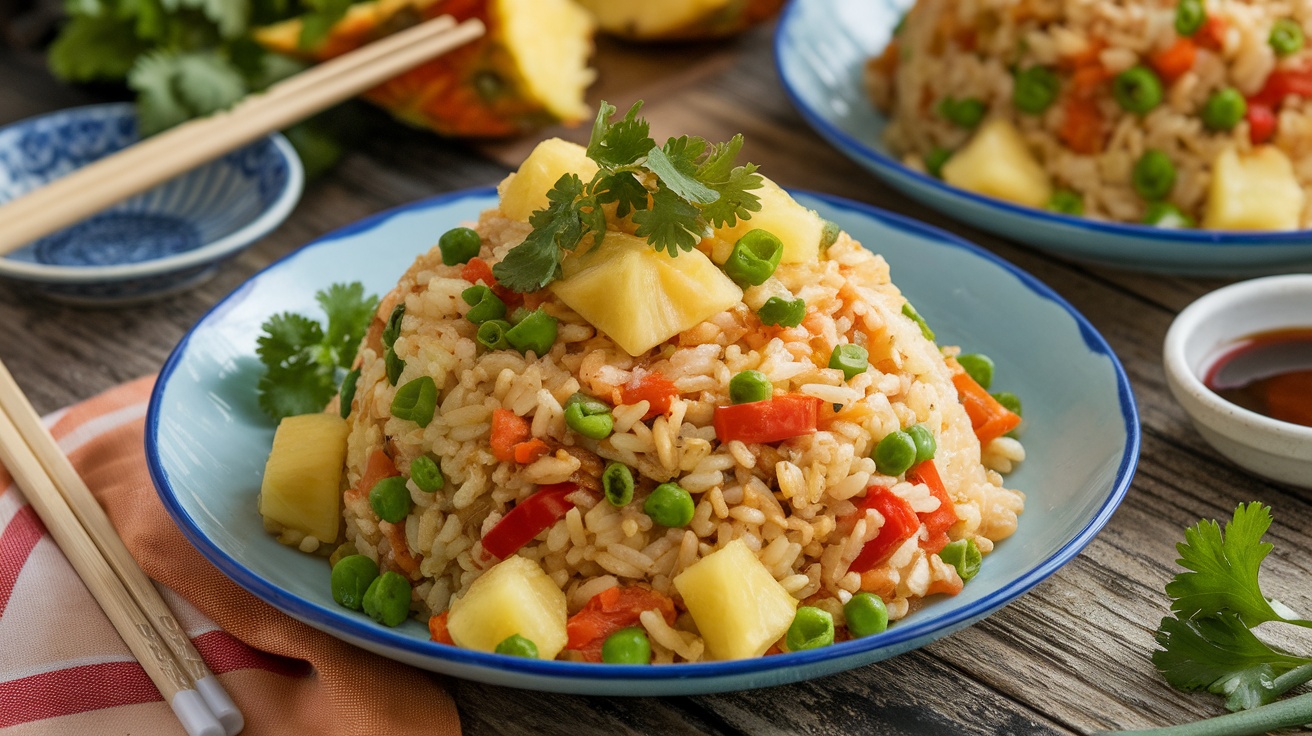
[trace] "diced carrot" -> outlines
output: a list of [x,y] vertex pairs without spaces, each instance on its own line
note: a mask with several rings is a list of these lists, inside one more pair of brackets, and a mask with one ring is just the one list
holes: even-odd
[[518,416],[512,411],[502,408],[498,408],[493,411],[491,428],[490,445],[495,458],[500,461],[509,462],[515,461],[515,446],[530,439],[530,426],[527,420]]
[[538,438],[533,438],[526,441],[516,444],[513,449],[514,457],[515,462],[521,464],[530,464],[547,454],[550,450],[549,446],[542,440]]
[[960,401],[964,407],[971,421],[975,433],[982,447],[1018,426],[1021,422],[1021,417],[1013,413],[997,401],[968,374],[963,370],[958,369],[954,374],[952,380],[958,392]]
[[376,483],[383,479],[400,475],[392,459],[381,448],[374,451],[370,456],[358,487],[348,490],[347,493],[355,497],[368,494]]
[[450,611],[443,611],[442,613],[431,616],[428,623],[431,640],[435,642],[450,645],[455,645],[448,630],[447,621]]
[[1066,146],[1076,153],[1087,155],[1099,153],[1103,147],[1104,128],[1102,115],[1094,99],[1080,95],[1069,95],[1063,107],[1063,118],[1058,131],[1059,137]]
[[485,261],[479,257],[472,257],[464,266],[461,271],[461,278],[473,284],[482,283],[490,287],[495,295],[511,308],[521,305],[523,301],[523,296],[499,284],[494,276],[491,266]]
[[379,524],[385,533],[393,552],[393,560],[397,568],[408,577],[415,579],[419,578],[420,568],[419,560],[409,551],[405,530],[405,518],[394,524]]
[[931,553],[937,553],[950,541],[947,532],[959,520],[952,500],[945,488],[934,461],[926,460],[916,465],[907,472],[906,478],[908,482],[924,484],[928,487],[932,495],[940,501],[939,507],[933,511],[917,514],[928,533],[926,539],[922,540],[920,547]]
[[618,630],[639,624],[639,615],[646,610],[657,610],[669,625],[673,625],[676,615],[674,604],[669,597],[647,587],[635,586],[615,586],[599,592],[577,613],[569,618],[567,625],[568,642],[565,648],[581,652],[585,661],[601,662],[601,650],[606,638]]
[[1225,19],[1216,14],[1209,14],[1206,20],[1193,37],[1199,46],[1215,51],[1220,51],[1223,46],[1224,38],[1229,24]]
[[648,372],[636,377],[619,388],[619,404],[632,405],[644,400],[649,401],[649,408],[643,419],[644,421],[669,412],[671,402],[679,393],[675,384],[659,372]]
[[1150,64],[1167,84],[1173,83],[1186,73],[1192,69],[1196,59],[1197,47],[1194,41],[1189,38],[1177,38],[1174,44],[1166,49],[1150,56]]

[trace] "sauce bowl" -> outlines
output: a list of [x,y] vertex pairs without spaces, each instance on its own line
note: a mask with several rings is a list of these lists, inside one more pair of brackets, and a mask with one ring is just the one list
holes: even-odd
[[1267,478],[1302,488],[1312,488],[1312,427],[1277,420],[1231,403],[1207,388],[1202,379],[1216,360],[1236,342],[1254,334],[1283,329],[1312,327],[1312,273],[1267,277],[1236,283],[1205,295],[1183,310],[1173,322],[1164,341],[1163,361],[1169,389],[1188,414],[1200,435],[1215,449],[1240,467]]

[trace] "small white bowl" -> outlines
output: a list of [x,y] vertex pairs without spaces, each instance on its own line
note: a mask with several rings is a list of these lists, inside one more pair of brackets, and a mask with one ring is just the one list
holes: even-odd
[[1202,378],[1224,349],[1246,336],[1274,330],[1312,327],[1312,273],[1253,279],[1228,286],[1203,296],[1180,313],[1171,326],[1164,342],[1163,361],[1169,388],[1190,417],[1197,430],[1210,445],[1239,466],[1270,479],[1302,488],[1312,488],[1312,428],[1274,419],[1230,403],[1206,387]]

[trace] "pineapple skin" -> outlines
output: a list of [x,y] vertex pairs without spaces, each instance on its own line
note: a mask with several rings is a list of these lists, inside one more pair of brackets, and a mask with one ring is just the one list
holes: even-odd
[[586,253],[571,257],[561,266],[565,277],[552,283],[550,288],[562,301],[631,355],[636,356],[740,302],[743,291],[700,251],[683,252],[674,257],[656,249],[644,239],[613,231],[607,232],[600,246]]
[[1203,224],[1204,228],[1226,230],[1293,230],[1299,228],[1305,195],[1294,174],[1292,164],[1286,155],[1275,146],[1262,146],[1241,157],[1233,147],[1220,152],[1214,162]]
[[1051,197],[1052,189],[1047,173],[1029,150],[1019,132],[1011,122],[1002,118],[995,118],[985,122],[966,145],[952,155],[942,169],[943,180],[948,184],[984,195],[1038,208],[1045,206]]
[[683,571],[673,582],[704,640],[708,652],[717,659],[738,659],[760,657],[786,633],[794,617],[799,602],[781,586],[741,539],[735,539],[721,549],[703,558]]
[[772,181],[763,177],[762,187],[753,192],[760,198],[761,210],[752,214],[750,219],[739,219],[734,226],[719,228],[714,231],[714,237],[732,244],[752,229],[765,229],[779,238],[784,246],[781,263],[817,262],[826,222],[815,212],[799,204],[785,191]]
[[586,150],[583,146],[557,138],[550,138],[539,143],[516,171],[505,178],[498,187],[501,210],[508,218],[527,221],[533,212],[549,206],[547,194],[561,176],[570,173],[577,174],[586,184],[598,171],[598,165],[586,156]]
[[348,428],[346,421],[336,414],[321,413],[283,418],[276,430],[271,452],[266,464],[259,500],[259,512],[267,519],[327,543],[336,540],[341,519],[341,500],[340,485],[345,459]]
[[527,638],[537,646],[539,659],[553,660],[569,641],[566,630],[567,610],[565,595],[538,563],[519,556],[511,556],[494,566],[473,582],[463,597],[452,601],[447,622],[448,630],[456,646],[493,653],[499,643],[516,634]]

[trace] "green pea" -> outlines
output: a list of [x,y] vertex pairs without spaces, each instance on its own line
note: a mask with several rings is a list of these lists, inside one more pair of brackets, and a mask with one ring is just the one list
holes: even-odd
[[973,539],[960,539],[947,544],[939,553],[940,558],[946,563],[955,567],[963,582],[969,582],[980,571],[982,556]]
[[899,430],[891,433],[882,438],[875,448],[874,455],[878,472],[885,475],[894,477],[899,476],[913,465],[917,456],[917,447],[913,438],[906,432]]
[[820,249],[821,253],[826,252],[837,240],[842,231],[841,226],[837,223],[831,220],[825,219],[823,225],[820,242]]
[[929,327],[923,318],[911,304],[908,302],[903,304],[902,311],[903,315],[914,321],[919,327],[924,337],[932,342],[935,338],[935,334]]
[[1230,87],[1215,92],[1208,98],[1201,112],[1201,118],[1204,126],[1213,131],[1228,131],[1232,129],[1245,117],[1247,110],[1247,103],[1244,97],[1237,89]]
[[391,348],[394,344],[396,339],[400,336],[403,317],[406,310],[405,304],[402,302],[396,306],[390,315],[388,320],[381,334],[381,339],[382,345],[386,348]]
[[422,455],[412,461],[410,467],[411,479],[422,492],[433,493],[443,488],[445,484],[445,479],[437,463],[430,456]]
[[616,664],[649,664],[651,660],[651,649],[648,637],[644,629],[638,626],[634,626],[621,629],[610,635],[603,643],[601,655],[603,663]]
[[991,385],[994,373],[995,364],[986,354],[959,354],[957,361],[969,376],[983,388],[987,390]]
[[370,585],[379,575],[378,565],[368,557],[359,553],[341,558],[332,568],[330,582],[333,599],[340,605],[358,611],[362,609],[364,597]]
[[769,297],[758,311],[758,315],[763,325],[777,325],[791,328],[799,325],[805,316],[806,303],[803,299],[786,300],[780,297]]
[[339,392],[340,396],[339,408],[340,416],[344,419],[348,417],[351,411],[352,404],[361,372],[359,369],[352,369],[344,378]]
[[785,636],[785,645],[788,651],[794,652],[818,648],[830,645],[834,642],[834,624],[832,614],[822,609],[809,606],[802,606],[797,609],[794,619]]
[[1168,202],[1155,201],[1149,203],[1146,209],[1143,223],[1165,229],[1177,229],[1194,228],[1196,224],[1191,217],[1184,213],[1176,206]]
[[444,233],[440,238],[438,244],[443,263],[448,266],[460,265],[466,263],[479,253],[481,246],[481,238],[477,232],[467,227],[456,227]]
[[865,372],[869,368],[868,353],[864,347],[851,344],[836,345],[831,354],[828,364],[828,368],[841,370],[846,381]]
[[941,147],[934,147],[924,158],[925,167],[928,173],[937,178],[942,178],[942,170],[944,166],[953,154],[951,150]]
[[1180,0],[1176,8],[1174,26],[1178,34],[1185,37],[1193,36],[1202,26],[1206,19],[1207,15],[1203,0]]
[[1135,66],[1120,73],[1113,79],[1112,86],[1113,95],[1119,105],[1127,111],[1140,115],[1146,114],[1161,103],[1163,96],[1162,83],[1156,74],[1146,66]]
[[531,351],[539,357],[546,355],[556,341],[558,321],[543,309],[539,308],[525,316],[516,324],[505,332],[505,337],[511,346],[522,354]]
[[1278,56],[1282,57],[1291,55],[1301,50],[1305,42],[1304,32],[1300,24],[1290,18],[1281,18],[1274,23],[1268,39],[1270,45]]
[[940,101],[937,109],[940,116],[949,122],[959,127],[970,129],[976,127],[982,120],[987,112],[987,108],[983,101],[977,98],[966,98],[958,99],[951,97],[947,97]]
[[579,434],[594,440],[604,439],[612,433],[614,424],[611,406],[595,398],[580,392],[573,395],[568,399],[564,407],[564,416],[566,424],[569,428]]
[[504,655],[535,659],[539,657],[538,649],[532,641],[518,634],[514,634],[500,642],[495,649],[495,653]]
[[477,284],[462,291],[461,297],[471,307],[466,314],[466,318],[471,322],[480,325],[490,320],[502,320],[506,314],[506,307],[503,301],[496,296],[488,286],[481,284]]
[[399,475],[379,480],[369,492],[369,502],[371,507],[380,519],[394,524],[398,523],[407,517],[412,507],[412,502],[405,478]]
[[389,384],[395,386],[401,375],[406,365],[405,361],[396,354],[393,347],[386,347],[384,358],[386,372]]
[[844,614],[849,632],[856,637],[863,637],[881,633],[887,629],[888,623],[888,613],[886,605],[880,597],[868,592],[861,592],[854,595],[844,606]]
[[1049,67],[1035,66],[1016,72],[1013,90],[1013,103],[1018,110],[1025,113],[1037,115],[1046,111],[1057,98],[1061,83],[1057,74]]
[[779,265],[783,251],[782,241],[771,232],[761,229],[747,231],[735,244],[723,267],[724,272],[740,286],[759,285],[769,279]]
[[679,485],[671,482],[658,485],[644,502],[643,510],[654,522],[663,526],[673,528],[686,526],[693,518],[695,507],[691,494]]
[[421,427],[427,427],[432,420],[436,411],[437,390],[433,378],[429,376],[422,376],[410,381],[398,388],[391,404],[391,414],[396,418],[413,421]]
[[618,462],[610,462],[603,472],[601,478],[603,493],[608,502],[614,507],[624,507],[634,499],[635,484],[632,472],[626,465]]
[[1083,197],[1074,191],[1063,189],[1058,189],[1053,192],[1045,207],[1047,210],[1061,214],[1076,216],[1082,215],[1084,211]]
[[933,459],[937,448],[936,440],[930,430],[923,425],[917,424],[904,431],[912,438],[916,449],[913,465]]
[[773,394],[773,384],[763,373],[753,370],[747,370],[734,375],[731,379],[729,385],[729,396],[732,403],[737,404],[751,403],[770,399]]
[[1176,180],[1176,168],[1165,153],[1156,149],[1149,149],[1143,153],[1134,165],[1132,173],[1132,186],[1143,198],[1151,200],[1162,199],[1170,193]]
[[406,621],[409,616],[412,590],[408,580],[396,572],[387,571],[375,578],[368,588],[363,599],[363,610],[370,617],[386,626],[394,627]]
[[512,327],[511,323],[504,320],[494,319],[481,323],[476,333],[476,341],[481,345],[489,350],[499,350],[511,347],[505,336],[507,331]]
[[1009,392],[997,392],[992,394],[993,398],[1001,404],[1002,406],[1018,416],[1022,416],[1022,406],[1021,401],[1016,394]]

